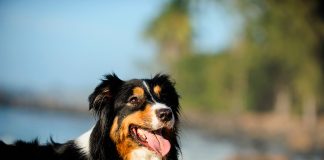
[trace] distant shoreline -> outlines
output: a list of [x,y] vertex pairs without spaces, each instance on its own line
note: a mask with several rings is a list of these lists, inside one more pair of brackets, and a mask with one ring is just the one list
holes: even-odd
[[46,107],[41,106],[37,105],[21,105],[23,104],[18,105],[2,104],[0,104],[0,108],[16,108],[32,110],[52,111],[57,112],[62,112],[78,114],[85,114],[83,115],[91,114],[91,112],[89,110],[85,109],[80,109],[80,107],[66,107],[62,106]]
[[242,145],[255,145],[256,149],[260,149],[260,151],[265,148],[272,146],[277,146],[276,148],[285,150],[289,153],[295,154],[318,155],[324,156],[324,139],[323,135],[324,131],[324,117],[320,117],[317,122],[317,125],[312,129],[307,128],[301,121],[299,117],[293,116],[289,117],[285,117],[271,113],[265,113],[261,114],[251,113],[232,114],[226,113],[222,114],[218,113],[193,110],[188,109],[183,112],[182,119],[184,128],[188,127],[196,129],[200,131],[208,137],[213,137],[233,140],[242,143]]

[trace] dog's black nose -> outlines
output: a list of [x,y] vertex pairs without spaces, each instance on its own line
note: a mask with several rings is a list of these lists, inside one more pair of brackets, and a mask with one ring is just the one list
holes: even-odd
[[156,113],[157,117],[162,121],[166,122],[171,120],[172,118],[172,113],[171,109],[167,108],[163,108],[156,111]]

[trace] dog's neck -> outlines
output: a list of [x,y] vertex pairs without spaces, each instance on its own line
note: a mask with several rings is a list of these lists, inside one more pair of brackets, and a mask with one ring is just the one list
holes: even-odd
[[137,149],[133,151],[132,151],[131,155],[130,160],[140,160],[138,159],[143,160],[162,160],[162,158],[156,155],[156,154],[144,147],[142,147]]

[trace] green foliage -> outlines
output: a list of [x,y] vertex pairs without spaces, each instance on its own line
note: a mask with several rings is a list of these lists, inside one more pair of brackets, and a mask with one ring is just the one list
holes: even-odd
[[[271,0],[237,0],[230,3],[234,9],[239,12],[244,20],[243,36],[232,47],[222,53],[210,54],[196,54],[183,56],[171,65],[177,81],[179,90],[182,96],[183,106],[188,106],[219,111],[247,110],[260,112],[276,110],[282,111],[282,108],[288,108],[288,111],[305,112],[312,105],[316,105],[318,109],[323,111],[324,101],[323,71],[324,61],[317,58],[324,52],[318,49],[323,42],[324,36],[323,20],[315,10],[317,1],[285,0],[281,1]],[[191,51],[189,44],[192,44],[189,11],[180,7],[175,0],[167,7],[158,18],[154,20],[148,32],[150,36],[160,43],[161,48],[169,41],[177,41],[180,46],[187,47],[181,51]],[[175,21],[179,21],[179,25],[173,26]],[[171,17],[183,17],[181,18],[169,18]]]
[[235,72],[231,62],[233,62],[232,57],[227,54],[220,54],[218,55],[197,55],[184,58],[180,60],[176,66],[175,75],[178,83],[177,84],[179,91],[183,98],[183,105],[186,106],[196,107],[204,109],[210,109],[218,111],[228,111],[231,104],[228,102],[232,101],[232,93],[234,85]]
[[156,18],[152,20],[145,32],[145,36],[154,40],[158,45],[160,50],[161,58],[168,60],[171,58],[179,58],[179,56],[184,55],[190,53],[190,49],[192,37],[192,28],[190,22],[188,0],[173,0],[166,4],[162,11]]
[[275,103],[276,100],[274,96],[283,88],[287,89],[289,94],[296,99],[290,99],[291,103],[296,107],[303,105],[304,101],[312,97],[320,98],[319,88],[323,88],[321,81],[321,76],[323,72],[320,67],[319,61],[316,60],[317,48],[321,38],[318,32],[322,21],[314,14],[314,8],[315,2],[308,2],[285,0],[287,1],[277,1],[271,0],[259,1],[255,7],[261,12],[255,16],[250,16],[251,8],[249,7],[252,1],[247,0],[239,2],[242,7],[242,11],[249,23],[246,26],[244,43],[246,47],[245,53],[249,55],[253,60],[249,73],[250,77],[249,92],[256,93],[250,98],[255,107],[259,108],[258,101],[262,100],[262,96],[267,96],[267,101]]

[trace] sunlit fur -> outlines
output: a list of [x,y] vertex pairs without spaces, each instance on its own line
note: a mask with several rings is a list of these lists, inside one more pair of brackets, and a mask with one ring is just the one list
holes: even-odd
[[137,111],[125,117],[122,121],[118,127],[118,118],[117,116],[113,124],[115,127],[110,130],[110,136],[112,140],[116,143],[118,152],[119,152],[122,157],[130,157],[131,152],[136,149],[140,147],[133,140],[129,135],[130,135],[129,131],[129,127],[131,124],[135,124],[141,126],[149,128],[151,125],[150,126],[151,120],[151,113],[150,106],[148,106],[142,111]]
[[[43,159],[52,160],[133,160],[141,159],[146,160],[177,160],[180,150],[178,140],[179,110],[179,97],[174,87],[174,83],[170,81],[168,76],[159,74],[150,79],[134,79],[126,81],[121,80],[114,74],[108,74],[95,89],[89,97],[89,108],[94,113],[97,118],[97,124],[87,132],[81,135],[80,137],[62,144],[56,143],[52,141],[45,145],[39,145],[37,141],[29,142],[18,141],[12,145],[8,145],[0,141],[0,154],[4,157],[10,157],[10,159],[22,159],[39,160]],[[171,147],[170,151],[163,157],[161,157],[135,140],[130,134],[130,125],[134,125],[154,130],[163,128],[162,133],[164,138],[169,140]],[[172,118],[166,122],[162,122],[157,118],[156,111],[162,108],[169,108],[172,112]]]

